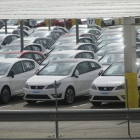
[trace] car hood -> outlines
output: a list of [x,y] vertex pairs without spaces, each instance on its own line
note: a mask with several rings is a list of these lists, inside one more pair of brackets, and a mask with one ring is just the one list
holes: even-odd
[[28,79],[26,83],[29,85],[38,86],[44,86],[49,85],[55,82],[55,81],[59,81],[67,77],[65,76],[42,76],[44,75],[40,76],[36,75]]
[[124,76],[100,76],[94,80],[93,83],[95,86],[100,87],[114,87],[119,86],[123,84],[124,84]]

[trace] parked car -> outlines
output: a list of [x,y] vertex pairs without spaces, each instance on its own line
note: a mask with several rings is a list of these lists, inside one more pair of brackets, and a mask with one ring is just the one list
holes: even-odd
[[15,95],[22,94],[23,92],[23,86],[24,86],[27,79],[28,79],[35,74],[35,71],[41,67],[33,60],[29,59],[10,58],[12,59],[0,59],[0,83],[1,81],[0,88],[0,103],[8,103],[10,99],[10,97]]
[[102,67],[98,62],[99,61],[88,59],[60,59],[62,60],[58,60],[51,62],[42,69],[34,76],[28,79],[24,87],[24,99],[27,103],[32,104],[37,102],[38,101],[42,101],[55,100],[55,86],[54,84],[56,80],[57,95],[57,99],[60,100],[66,100],[64,101],[68,104],[72,104],[73,103],[76,96],[80,96],[86,94],[88,94],[91,83],[97,76],[98,78],[98,73],[101,71]]
[[53,52],[61,51],[64,50],[62,51],[67,50],[87,50],[95,52],[97,51],[96,45],[91,43],[79,43],[77,44],[73,43],[75,44],[69,43],[68,44],[64,44],[60,45],[55,48],[51,48],[49,49]]
[[9,52],[4,52],[0,53],[0,58],[27,58],[32,59],[39,63],[46,57],[41,53],[37,51],[21,51],[23,52],[19,51],[7,51]]
[[[101,102],[125,102],[125,88],[124,83],[125,85],[124,76],[124,61],[120,60],[121,61],[116,62],[109,66],[109,68],[104,71],[98,78],[93,81],[90,88],[89,93],[90,102],[95,106],[99,106],[103,103]],[[138,85],[138,90],[140,95],[140,92],[140,60],[137,60],[136,66],[137,64]]]
[[[123,44],[113,43],[114,44],[109,44],[103,47],[96,52],[96,53],[100,59],[102,57],[106,54],[107,54],[112,51],[120,50],[120,51],[124,50],[124,45]],[[117,44],[118,44],[118,45],[117,46]]]
[[[12,31],[12,34],[15,34],[20,36],[20,29],[16,29]],[[28,37],[29,35],[29,33],[25,30],[23,30],[23,35],[24,37]]]
[[18,39],[20,37],[18,35],[8,34],[0,34],[0,46],[3,47]]
[[94,59],[98,60],[98,56],[92,51],[82,50],[68,50],[70,51],[65,50],[67,51],[63,51],[53,52],[51,53],[39,64],[43,66],[49,63],[50,62],[61,59],[76,58],[81,58],[90,59]]
[[[28,44],[29,43],[24,43],[24,47],[23,50],[33,51],[37,51],[42,53],[43,55],[47,55],[49,51],[45,49],[42,45],[34,43]],[[21,50],[21,46],[20,43],[16,43],[18,44],[10,44],[5,47],[1,48],[0,51],[0,52],[11,51],[20,51]]]
[[110,25],[110,26],[114,26],[115,25],[115,21],[114,18],[103,18],[101,23],[102,27]]
[[65,28],[60,26],[56,26],[52,29],[55,31],[55,30],[65,32],[63,33],[68,33],[68,29]]
[[28,36],[31,37],[46,37],[50,38],[55,41],[61,36],[64,34],[63,32],[58,30],[53,30],[55,31],[38,31],[34,32]]
[[[28,38],[24,38],[24,43],[28,44],[32,43],[41,44],[44,48],[48,49],[47,48],[51,47],[54,43],[54,42],[51,38],[43,37],[26,37]],[[13,42],[11,43],[13,44],[17,44],[18,43],[19,44],[20,43],[20,39],[18,39]]]

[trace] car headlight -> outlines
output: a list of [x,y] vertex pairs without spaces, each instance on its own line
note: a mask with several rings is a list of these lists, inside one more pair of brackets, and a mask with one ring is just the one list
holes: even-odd
[[125,89],[125,86],[123,85],[121,85],[117,87],[116,90],[121,90]]
[[29,89],[29,85],[27,84],[25,84],[24,88],[25,88]]
[[91,89],[97,90],[97,88],[93,83],[91,86]]
[[[49,85],[45,88],[48,89],[55,88],[55,83]],[[61,85],[60,81],[59,83],[56,83],[56,88],[57,88]]]

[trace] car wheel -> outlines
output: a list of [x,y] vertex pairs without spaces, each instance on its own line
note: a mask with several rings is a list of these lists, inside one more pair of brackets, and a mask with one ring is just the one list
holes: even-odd
[[101,27],[104,27],[104,22],[102,20],[101,25]]
[[101,103],[103,102],[91,102],[93,106],[101,106]]
[[113,27],[115,25],[115,21],[113,19],[112,24]]
[[0,98],[0,102],[3,103],[8,103],[10,99],[11,95],[10,90],[6,87],[5,86],[2,90]]
[[25,101],[29,104],[34,104],[38,101],[27,100]]
[[65,93],[65,103],[68,104],[72,104],[74,101],[75,97],[75,93],[73,88],[71,87],[67,88],[67,89]]

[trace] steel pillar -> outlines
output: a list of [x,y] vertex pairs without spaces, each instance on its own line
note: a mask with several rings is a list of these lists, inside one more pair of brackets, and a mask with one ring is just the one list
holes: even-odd
[[4,20],[5,26],[5,34],[7,34],[7,19]]
[[[125,95],[126,99],[128,98],[128,102],[127,99],[126,102],[126,107],[129,108],[137,108],[138,106],[138,92],[137,79],[137,75],[136,58],[136,47],[135,30],[135,18],[133,17],[124,17],[122,21],[123,26],[124,30],[124,46],[125,44],[124,53],[124,58],[125,64],[124,62],[125,70],[125,82],[127,78],[128,95],[128,97],[127,96],[127,92]],[[125,90],[126,92],[126,87]],[[126,86],[126,83],[125,84]]]
[[76,19],[76,44],[78,44],[79,40],[79,26],[78,28],[79,21],[80,20]]
[[22,52],[24,47],[23,34],[23,20],[20,20],[20,34],[21,46],[21,50]]

